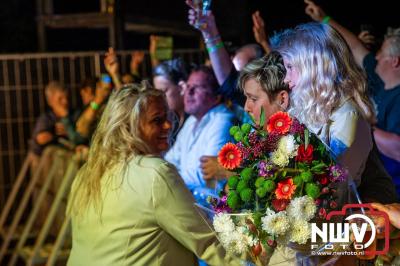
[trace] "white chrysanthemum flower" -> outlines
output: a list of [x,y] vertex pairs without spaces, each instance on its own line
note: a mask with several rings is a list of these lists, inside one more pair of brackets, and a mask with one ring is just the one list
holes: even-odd
[[231,218],[228,214],[223,213],[219,213],[214,217],[213,221],[213,225],[215,230],[219,233],[229,233],[235,230],[235,226]]
[[231,233],[219,233],[218,236],[218,238],[224,248],[227,250],[230,248],[230,245],[232,241],[231,237]]
[[223,232],[218,234],[219,238],[220,241],[222,245],[229,253],[233,253],[239,255],[245,253],[251,247],[255,245],[259,241],[257,238],[250,235],[247,227],[245,226],[238,226],[235,230],[228,232]]
[[301,244],[305,244],[307,241],[311,236],[311,227],[309,223],[307,221],[303,220],[295,220],[292,222],[292,226],[290,234],[290,241],[295,242]]
[[287,208],[287,212],[290,218],[296,220],[303,220],[308,221],[313,218],[314,218],[316,210],[317,209],[314,200],[310,197],[306,195],[306,196],[296,198],[292,199],[290,203]]
[[293,135],[285,135],[287,136],[283,136],[279,141],[278,146],[278,151],[280,151],[282,153],[287,155],[287,157],[292,158],[298,155],[297,154],[297,153],[299,145],[296,144],[295,140]]
[[262,224],[262,229],[268,233],[272,235],[277,236],[281,235],[287,232],[287,231],[290,227],[290,222],[285,210],[280,212],[268,215],[265,216],[261,218]]
[[250,246],[249,245],[249,236],[240,232],[237,229],[229,234],[224,233],[223,241],[221,238],[221,242],[225,249],[230,253],[238,254],[238,255],[242,254],[246,252]]
[[276,214],[274,213],[276,212],[269,208],[266,209],[266,215],[268,216]]
[[282,152],[278,149],[272,153],[271,158],[272,163],[280,167],[286,167],[289,163],[289,158],[286,153]]

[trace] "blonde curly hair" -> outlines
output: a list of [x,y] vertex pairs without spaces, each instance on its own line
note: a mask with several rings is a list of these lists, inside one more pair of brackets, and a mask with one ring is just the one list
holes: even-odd
[[296,84],[296,88],[291,92],[291,105],[290,112],[309,127],[317,127],[328,122],[330,117],[334,110],[347,100],[351,99],[363,118],[372,123],[375,122],[375,116],[373,111],[372,104],[367,96],[367,86],[365,73],[357,64],[347,44],[338,32],[327,24],[315,23],[306,23],[298,26],[294,29],[287,30],[273,37],[271,41],[273,49],[277,50],[283,57],[293,65],[298,72],[299,78]]

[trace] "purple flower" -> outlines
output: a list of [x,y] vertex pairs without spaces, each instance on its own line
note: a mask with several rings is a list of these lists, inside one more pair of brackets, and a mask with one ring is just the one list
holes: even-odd
[[334,182],[341,182],[345,181],[348,175],[348,171],[344,168],[337,164],[329,167],[330,172],[329,175],[331,181]]
[[246,160],[250,158],[251,153],[249,148],[245,147],[243,143],[242,142],[238,142],[236,145],[239,149],[241,151],[243,160]]
[[277,134],[269,134],[267,137],[267,138],[264,143],[266,152],[267,151],[270,152],[274,151],[277,147],[279,141],[281,137],[281,135]]
[[264,176],[262,177],[271,176],[273,173],[273,165],[269,162],[264,161],[260,161],[257,166],[258,168],[258,172],[259,176]]
[[228,212],[228,213],[232,212],[232,210],[227,204],[227,196],[225,195],[219,199],[219,201],[216,206],[213,206],[214,211],[218,213],[224,212]]
[[264,148],[265,148],[263,144],[264,143],[257,143],[252,149],[252,150],[254,157],[258,157],[264,154]]
[[249,133],[249,144],[252,146],[256,144],[259,140],[259,139],[256,132],[254,130],[253,132]]
[[290,134],[299,134],[303,135],[304,133],[305,128],[304,125],[301,124],[297,119],[293,118],[292,123],[290,130]]

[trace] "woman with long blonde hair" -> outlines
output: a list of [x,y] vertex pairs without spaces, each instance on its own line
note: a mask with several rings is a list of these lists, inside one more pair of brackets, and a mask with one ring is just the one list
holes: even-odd
[[[355,61],[348,46],[338,32],[326,24],[314,23],[308,23],[284,31],[274,36],[271,41],[273,50],[277,51],[282,55],[286,71],[285,81],[290,87],[290,106],[288,111],[302,122],[330,148],[333,157],[337,158],[348,170],[355,183],[363,201],[367,202],[376,201],[388,203],[397,201],[396,191],[390,176],[386,173],[380,160],[372,137],[371,126],[375,121],[375,117],[371,103],[367,95],[366,77]],[[276,252],[271,259],[271,263],[290,260],[295,264],[318,265],[322,257],[310,256],[309,250],[305,249],[282,257]],[[348,184],[344,183],[338,189],[336,202],[340,206],[349,203],[350,198]]]
[[[365,200],[380,200],[386,202],[392,202],[397,199],[392,180],[384,170],[378,158],[371,131],[371,125],[376,122],[372,104],[367,95],[367,86],[365,74],[357,64],[347,44],[339,33],[327,24],[319,23],[306,23],[298,26],[294,29],[286,30],[272,38],[273,48],[282,55],[286,69],[285,82],[289,84],[291,90],[290,97],[290,112],[322,139],[330,148],[333,154],[348,170],[357,185],[362,185],[358,188]],[[371,184],[377,185],[372,188]]]
[[72,233],[73,243],[68,265],[195,265],[197,261],[196,256],[213,265],[222,265],[226,263],[224,259],[225,252],[216,238],[215,234],[203,217],[194,207],[194,200],[174,167],[161,158],[161,153],[168,149],[168,135],[171,125],[167,118],[168,109],[164,93],[142,85],[127,85],[120,90],[113,92],[105,109],[94,135],[87,162],[79,171],[72,187],[67,211],[72,220]]

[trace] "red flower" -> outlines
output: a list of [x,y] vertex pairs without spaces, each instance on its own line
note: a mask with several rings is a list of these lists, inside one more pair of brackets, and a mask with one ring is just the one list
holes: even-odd
[[260,242],[257,243],[257,244],[252,247],[252,251],[255,257],[256,257],[260,254],[262,250],[262,246]]
[[320,208],[318,212],[319,217],[325,219],[327,214],[326,210],[324,208]]
[[273,133],[282,135],[287,133],[289,130],[291,126],[292,122],[292,120],[288,114],[289,113],[283,112],[278,112],[276,113],[270,117],[267,125],[267,129],[268,133],[273,134]]
[[267,242],[268,246],[273,247],[271,248],[275,248],[277,246],[277,242],[276,241],[272,239],[268,239]]
[[277,212],[285,210],[288,205],[290,201],[285,199],[273,199],[272,201],[272,205],[276,212],[277,210]]
[[221,149],[218,155],[218,162],[226,169],[231,170],[236,168],[241,164],[242,158],[241,156],[242,154],[238,147],[235,144],[231,143],[226,143]]
[[288,178],[290,179],[287,179],[278,183],[277,188],[275,191],[276,198],[279,199],[291,199],[291,198],[295,191],[296,187],[297,186],[293,183],[293,179],[292,178]]
[[316,199],[315,202],[316,205],[319,206],[322,204],[322,200],[320,199]]
[[296,161],[303,162],[311,163],[313,159],[313,152],[314,150],[312,145],[310,144],[309,143],[306,149],[304,144],[301,144],[298,149],[298,154],[296,157]]
[[317,177],[318,182],[322,185],[327,185],[329,180],[327,176],[325,175],[321,175]]

